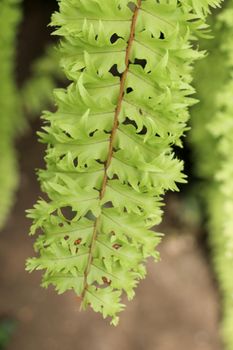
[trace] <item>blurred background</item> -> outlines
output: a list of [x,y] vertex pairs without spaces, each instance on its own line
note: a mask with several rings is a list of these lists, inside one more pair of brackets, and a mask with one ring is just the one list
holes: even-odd
[[[25,259],[33,254],[33,239],[28,236],[30,222],[25,217],[25,210],[32,207],[40,193],[34,169],[43,167],[44,146],[37,142],[36,131],[40,130],[41,122],[38,116],[31,116],[31,120],[24,135],[17,140],[17,147],[21,178],[16,202],[7,224],[0,236],[0,350],[82,350],[87,349],[110,350],[219,350],[223,349],[218,332],[220,315],[218,287],[211,266],[204,222],[195,192],[191,189],[196,180],[192,174],[192,164],[188,147],[183,150],[180,156],[186,159],[186,172],[189,176],[190,184],[181,187],[182,195],[168,194],[166,200],[167,204],[163,224],[160,228],[160,232],[166,232],[166,237],[160,246],[161,260],[158,264],[148,261],[148,277],[140,283],[134,300],[127,304],[126,310],[122,313],[120,324],[117,328],[112,327],[98,315],[91,311],[79,312],[79,302],[73,293],[67,293],[59,297],[52,288],[45,290],[40,287],[40,273],[36,272],[31,275],[25,272]],[[57,2],[53,0],[36,1],[24,0],[24,17],[20,27],[17,55],[17,80],[20,88],[31,73],[31,65],[44,51],[50,41],[51,28],[47,27],[51,14],[56,8]]]

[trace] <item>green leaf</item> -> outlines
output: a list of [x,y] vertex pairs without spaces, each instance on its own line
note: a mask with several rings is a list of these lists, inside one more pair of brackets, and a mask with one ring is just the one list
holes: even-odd
[[[102,313],[104,318],[110,316],[114,325],[118,322],[117,313],[124,309],[120,301],[125,292],[130,300],[138,283],[146,275],[145,264],[148,257],[152,256],[158,261],[157,246],[162,236],[153,229],[162,219],[161,205],[162,197],[167,190],[178,190],[177,183],[185,182],[182,162],[176,158],[173,149],[174,145],[182,146],[181,138],[187,129],[188,109],[196,101],[190,96],[195,92],[191,85],[193,63],[205,55],[192,42],[208,30],[204,20],[210,6],[218,3],[204,1],[200,7],[195,4],[179,1],[129,0],[59,0],[59,11],[53,15],[52,25],[56,27],[55,34],[61,37],[59,49],[61,57],[60,65],[71,82],[68,88],[55,90],[55,103],[58,109],[53,113],[45,112],[43,131],[39,134],[42,142],[48,144],[46,155],[46,169],[38,172],[42,188],[49,201],[40,201],[29,214],[33,220],[32,234],[38,229],[41,233],[34,244],[39,256],[28,262],[28,269],[45,269],[45,285],[52,283],[59,293],[71,288],[80,296],[84,307],[90,306],[96,311]],[[66,214],[67,209],[71,216]]]

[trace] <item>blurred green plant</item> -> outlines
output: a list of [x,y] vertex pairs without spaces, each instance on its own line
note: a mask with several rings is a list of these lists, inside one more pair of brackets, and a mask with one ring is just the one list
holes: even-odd
[[59,82],[64,83],[65,78],[64,74],[60,68],[59,63],[60,55],[58,50],[54,46],[54,44],[50,44],[46,49],[43,55],[39,58],[32,64],[31,73],[30,77],[26,81],[22,88],[21,95],[21,102],[27,114],[34,116],[38,116],[43,108],[53,105],[53,91],[57,86]]
[[202,182],[202,200],[207,204],[209,221],[209,241],[212,248],[213,260],[222,296],[223,315],[222,320],[222,331],[227,350],[233,350],[233,280],[232,276],[233,270],[233,158],[232,154],[233,146],[233,26],[233,4],[230,0],[227,6],[217,18],[214,24],[214,39],[209,44],[210,55],[196,66],[195,85],[197,89],[200,103],[193,108],[192,129],[190,136],[195,158],[196,172]]
[[2,317],[4,318],[0,318],[0,350],[5,350],[15,330],[16,326],[16,322],[8,317]]
[[52,45],[47,48],[44,55],[33,64],[31,76],[25,82],[21,90],[16,85],[15,73],[16,69],[16,57],[18,28],[22,18],[21,0],[0,0],[0,21],[1,25],[0,40],[0,75],[1,79],[0,98],[0,194],[0,230],[2,229],[9,215],[15,197],[15,193],[18,186],[19,178],[17,156],[14,143],[17,136],[25,129],[27,124],[26,115],[38,115],[41,111],[41,109],[52,104],[53,95],[52,91],[57,85],[57,81],[64,81],[64,75],[59,68],[57,51]]
[[21,0],[1,0],[0,5],[0,23],[1,27],[0,36],[0,77],[1,81],[0,94],[0,229],[2,228],[7,218],[12,205],[18,181],[18,170],[14,145],[14,138],[22,128],[24,123],[24,120],[22,116],[19,97],[15,83],[15,66],[16,44],[17,30],[22,16],[21,11]]

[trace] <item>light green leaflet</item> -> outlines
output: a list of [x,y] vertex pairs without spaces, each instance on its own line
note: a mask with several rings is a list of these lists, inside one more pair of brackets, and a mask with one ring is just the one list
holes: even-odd
[[157,260],[158,254],[155,249],[160,240],[160,235],[151,229],[161,221],[161,199],[166,190],[177,190],[176,182],[184,182],[183,165],[173,154],[172,145],[181,145],[180,138],[184,133],[189,115],[187,108],[195,102],[190,96],[194,91],[191,85],[192,64],[204,54],[191,46],[191,41],[202,35],[207,35],[208,30],[204,20],[210,5],[217,6],[221,1],[201,1],[107,0],[60,0],[60,11],[53,15],[52,23],[56,28],[55,34],[61,36],[60,50],[62,67],[71,83],[67,90],[55,90],[56,113],[44,113],[45,122],[44,131],[40,134],[42,141],[48,144],[46,156],[46,169],[39,172],[42,189],[47,193],[49,201],[39,200],[28,216],[33,219],[32,234],[38,230],[42,233],[36,241],[37,258],[28,259],[27,270],[44,269],[43,286],[54,284],[59,294],[71,288],[81,297],[83,307],[90,306],[105,317],[110,316],[114,325],[118,322],[118,312],[125,308],[120,299],[124,291],[131,300],[138,281],[145,276],[145,261],[151,255]]

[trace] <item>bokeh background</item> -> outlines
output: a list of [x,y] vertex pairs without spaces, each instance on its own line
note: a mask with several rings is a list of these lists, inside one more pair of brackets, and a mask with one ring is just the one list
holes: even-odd
[[[25,259],[33,254],[33,239],[28,236],[30,222],[25,217],[25,210],[32,207],[40,192],[34,169],[43,167],[44,146],[37,142],[36,131],[40,129],[41,123],[38,116],[32,115],[26,132],[17,141],[16,147],[18,152],[21,180],[15,205],[5,228],[0,237],[0,350],[111,350],[223,350],[218,333],[220,313],[218,288],[210,262],[210,256],[204,220],[193,189],[196,180],[192,174],[192,163],[188,144],[179,156],[186,158],[186,172],[189,176],[190,184],[182,186],[182,195],[168,194],[166,200],[167,204],[163,224],[159,230],[167,233],[160,247],[161,260],[158,264],[148,261],[148,277],[140,283],[135,299],[127,305],[126,310],[122,313],[120,324],[117,328],[111,326],[99,316],[90,311],[79,312],[79,302],[73,293],[67,293],[59,297],[52,288],[45,290],[40,287],[40,273],[36,272],[31,275],[25,272]],[[20,28],[17,59],[17,81],[20,89],[31,73],[31,65],[44,51],[48,43],[52,40],[50,36],[51,30],[48,26],[51,14],[57,7],[56,0],[24,0],[24,18]]]

